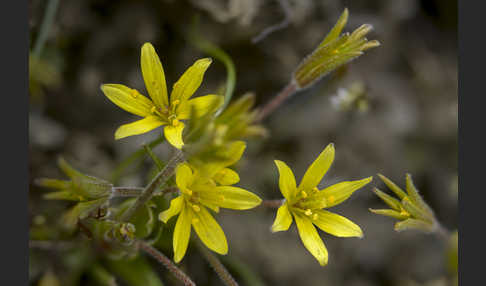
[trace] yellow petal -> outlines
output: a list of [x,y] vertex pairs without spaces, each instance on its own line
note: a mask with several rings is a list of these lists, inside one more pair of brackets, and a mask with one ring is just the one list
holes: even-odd
[[203,79],[204,74],[207,69],[212,61],[210,58],[198,59],[191,67],[190,66],[175,84],[174,84],[170,99],[171,103],[177,100],[181,101],[189,99],[199,87]]
[[348,219],[344,217],[330,212],[325,210],[314,210],[313,213],[318,215],[313,218],[312,222],[318,227],[322,230],[328,233],[338,237],[363,237],[362,231],[360,227]]
[[347,199],[357,190],[361,188],[367,184],[372,181],[372,176],[364,179],[353,181],[346,181],[335,184],[328,187],[320,191],[319,195],[326,197],[327,206],[328,208],[337,205],[341,203]]
[[127,124],[121,126],[116,130],[115,135],[116,140],[124,138],[129,136],[142,134],[150,131],[156,128],[165,124],[159,117],[153,116],[148,116],[143,119]]
[[163,109],[167,108],[168,104],[168,96],[167,92],[165,76],[163,68],[159,58],[153,46],[149,43],[145,43],[142,47],[141,52],[141,65],[142,73],[146,88],[149,94],[153,101],[158,107]]
[[287,200],[287,201],[291,201],[297,191],[295,178],[293,173],[291,169],[287,166],[287,164],[282,161],[278,160],[274,161],[278,169],[279,173],[279,187],[282,194]]
[[214,112],[215,111],[222,105],[224,101],[224,97],[219,95],[205,95],[207,96],[202,96],[189,100],[189,102],[190,108],[194,108],[195,115],[197,118],[202,116],[210,112]]
[[151,109],[154,105],[148,98],[142,95],[137,91],[120,84],[104,84],[100,87],[102,91],[108,99],[121,108],[133,114],[144,117],[151,115]]
[[223,185],[232,185],[238,183],[240,179],[238,173],[231,169],[227,168],[224,168],[215,174],[213,178],[218,184]]
[[188,186],[192,185],[194,178],[193,174],[191,169],[187,163],[182,163],[177,166],[176,173],[176,184],[180,190],[186,190]]
[[185,126],[183,122],[179,122],[176,126],[169,125],[164,128],[164,133],[165,137],[169,143],[173,146],[178,149],[181,149],[184,144],[182,138],[182,134],[184,127]]
[[324,176],[331,165],[334,159],[334,154],[335,152],[333,143],[331,143],[322,151],[318,157],[310,166],[305,173],[301,182],[299,186],[299,190],[310,190],[317,186]]
[[219,225],[205,207],[201,206],[198,212],[194,212],[194,218],[192,222],[194,229],[201,240],[208,248],[220,254],[225,255],[228,251],[228,247],[225,235],[223,231]]
[[261,199],[256,195],[252,193],[241,188],[229,186],[220,186],[218,187],[208,188],[199,192],[199,198],[202,203],[207,203],[216,205],[225,208],[240,210],[244,210],[253,208],[257,206],[261,203]]
[[211,178],[222,169],[226,167],[230,166],[234,164],[240,160],[244,152],[247,144],[243,141],[234,141],[230,143],[217,149],[214,153],[215,158],[219,159],[213,162],[208,162],[199,166],[200,176]]
[[303,217],[298,214],[294,216],[300,237],[303,243],[306,248],[318,261],[321,266],[325,266],[328,262],[328,253],[326,248],[323,242],[314,226],[311,221],[307,217]]
[[182,210],[178,218],[174,229],[173,240],[174,260],[176,263],[182,260],[186,252],[188,245],[191,231],[192,211],[187,208],[188,207],[183,206]]
[[165,224],[172,217],[180,213],[182,209],[184,201],[183,195],[178,197],[171,200],[169,209],[168,209],[164,211],[159,214],[159,220],[163,221]]
[[277,214],[274,222],[271,228],[271,232],[285,231],[289,228],[293,220],[288,208],[288,204],[284,203],[283,205],[278,208]]

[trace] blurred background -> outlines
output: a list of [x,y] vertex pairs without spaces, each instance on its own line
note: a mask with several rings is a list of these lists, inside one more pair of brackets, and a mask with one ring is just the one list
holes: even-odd
[[[266,138],[250,140],[244,156],[238,167],[241,179],[240,185],[266,199],[280,199],[274,158],[287,162],[299,180],[308,166],[329,142],[335,142],[336,160],[320,185],[324,187],[343,180],[353,180],[382,173],[400,186],[405,186],[405,172],[411,173],[417,187],[445,227],[452,232],[457,228],[457,104],[457,0],[338,1],[334,0],[253,0],[61,1],[57,7],[44,46],[36,48],[46,11],[53,0],[29,1],[31,53],[29,67],[30,98],[29,127],[30,180],[40,177],[65,178],[55,164],[60,154],[81,171],[110,181],[119,162],[159,135],[160,129],[147,134],[114,141],[114,132],[119,125],[133,121],[135,117],[113,105],[100,91],[101,83],[123,83],[145,93],[140,67],[140,48],[144,42],[152,42],[161,59],[169,88],[195,59],[207,56],[188,41],[188,34],[192,29],[227,52],[236,66],[237,78],[234,99],[249,91],[255,93],[258,105],[266,103],[287,83],[292,72],[304,56],[311,52],[329,31],[346,6],[351,14],[345,31],[351,31],[365,23],[373,24],[374,30],[367,38],[379,40],[382,45],[326,77],[313,87],[295,95],[264,122],[270,134]],[[358,191],[346,202],[332,209],[360,225],[365,235],[364,239],[338,238],[319,231],[329,251],[329,264],[322,268],[304,248],[293,225],[289,231],[273,234],[269,230],[275,216],[275,210],[262,208],[241,212],[223,210],[216,216],[229,240],[229,255],[221,259],[242,285],[450,285],[447,244],[436,236],[413,231],[398,233],[393,230],[394,220],[372,214],[367,209],[386,207],[371,191],[373,186],[389,192],[376,175],[373,183]],[[113,267],[84,239],[81,246],[66,250],[61,247],[31,247],[29,274],[32,285],[98,285],[96,271],[86,270],[89,265],[101,265],[116,277],[117,285],[135,285],[121,274],[120,268]],[[30,184],[29,207],[32,239],[61,239],[55,224],[60,215],[69,207],[70,203],[42,200],[45,190]],[[181,266],[199,285],[223,285],[195,248],[191,246]],[[222,62],[213,61],[197,94],[202,95],[224,88],[226,73]],[[147,158],[142,163],[124,172],[117,180],[118,185],[144,186],[153,163]],[[179,285],[166,270],[149,258],[143,261],[166,285]],[[287,24],[255,43],[255,37],[269,27],[283,22]],[[163,160],[168,158],[170,149],[166,144],[153,149]],[[171,257],[170,237],[158,247]]]

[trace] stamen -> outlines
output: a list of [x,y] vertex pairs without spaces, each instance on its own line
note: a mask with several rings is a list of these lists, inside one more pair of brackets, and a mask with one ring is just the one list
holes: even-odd
[[331,202],[331,204],[335,202],[335,197],[332,195],[328,197],[327,200],[327,202],[328,200],[330,204]]
[[172,121],[172,125],[175,126],[179,125],[180,121],[176,118]]
[[313,214],[311,210],[310,209],[306,209],[305,211],[305,215],[309,216]]
[[304,191],[301,191],[301,194],[303,198],[305,198],[309,195]]
[[198,205],[194,205],[193,203],[192,207],[195,212],[199,212],[201,210],[199,206]]

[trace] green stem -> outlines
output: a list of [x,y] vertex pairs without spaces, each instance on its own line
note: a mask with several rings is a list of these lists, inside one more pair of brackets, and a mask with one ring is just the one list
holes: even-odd
[[225,267],[215,255],[199,242],[197,244],[201,252],[205,258],[226,286],[238,286],[238,284]]
[[59,2],[59,0],[50,0],[47,5],[42,24],[41,25],[39,35],[33,49],[33,54],[37,57],[39,57],[42,51],[46,41],[56,13]]
[[178,279],[186,286],[195,286],[196,284],[181,270],[168,258],[162,253],[152,246],[143,241],[138,241],[139,248],[151,256],[163,265]]
[[148,145],[144,145],[144,148],[147,154],[149,155],[156,165],[159,171],[162,171],[163,167],[163,163],[160,160],[153,152],[150,146]]
[[230,56],[223,50],[219,47],[209,41],[198,36],[197,32],[195,30],[196,24],[194,24],[193,29],[189,37],[189,42],[195,46],[196,48],[222,62],[225,66],[227,75],[225,93],[225,97],[223,106],[218,110],[217,115],[221,113],[225,109],[229,103],[232,97],[235,88],[236,82],[236,69],[234,64]]
[[[127,167],[131,166],[135,163],[134,162],[140,159],[142,159],[143,155],[146,153],[146,149],[142,148],[134,152],[123,160],[116,168],[112,173],[111,177],[112,179],[110,180],[114,183],[117,183],[119,179]],[[164,142],[165,138],[166,137],[162,136],[147,144],[147,146],[153,149],[155,147]]]
[[163,185],[167,182],[174,173],[176,166],[184,160],[184,155],[181,150],[177,150],[176,153],[167,164],[162,171],[159,172],[155,177],[145,188],[141,194],[134,203],[127,211],[123,213],[121,221],[128,222],[133,215],[135,213],[147,202],[149,201],[156,190],[158,186]]

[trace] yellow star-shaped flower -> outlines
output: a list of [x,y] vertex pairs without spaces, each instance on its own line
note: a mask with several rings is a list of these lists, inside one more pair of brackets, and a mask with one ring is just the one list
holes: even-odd
[[190,99],[202,82],[204,74],[212,61],[210,58],[199,59],[190,67],[186,71],[174,85],[170,97],[168,96],[163,67],[153,46],[149,43],[145,43],[141,50],[141,67],[143,77],[150,99],[142,95],[136,90],[120,84],[102,84],[101,89],[110,100],[121,108],[136,115],[143,117],[143,119],[120,126],[115,133],[115,139],[120,139],[126,137],[145,133],[164,125],[164,135],[170,144],[179,149],[184,145],[182,137],[183,130],[185,125],[181,120],[189,119],[192,115],[199,117],[218,108],[223,102],[223,97],[213,94]]
[[297,187],[294,175],[291,169],[283,161],[275,160],[279,173],[279,187],[281,192],[285,198],[285,202],[279,208],[272,228],[272,232],[283,231],[288,230],[294,217],[301,240],[306,248],[319,262],[321,266],[327,265],[328,259],[328,252],[314,225],[326,232],[339,237],[362,237],[363,233],[360,227],[346,218],[322,209],[338,205],[350,197],[352,193],[370,182],[372,177],[366,178],[361,180],[341,182],[321,190],[318,189],[317,186],[331,165],[334,159],[334,147],[332,143],[325,148],[314,162],[310,166],[305,173],[299,186]]
[[228,250],[227,240],[222,229],[210,213],[207,208],[209,208],[218,213],[220,207],[229,209],[244,210],[253,208],[257,206],[261,203],[261,199],[254,194],[241,188],[226,185],[222,186],[217,186],[214,182],[214,180],[199,176],[197,170],[193,171],[188,163],[183,163],[178,166],[176,170],[176,184],[180,191],[181,195],[171,200],[169,209],[166,210],[159,214],[159,219],[166,223],[172,217],[179,214],[175,227],[173,237],[174,261],[177,262],[181,261],[186,252],[188,245],[192,226],[203,243],[210,249],[220,254],[226,254]]

